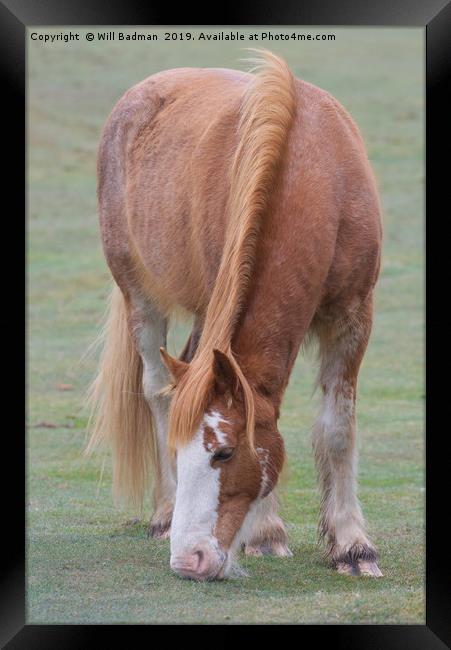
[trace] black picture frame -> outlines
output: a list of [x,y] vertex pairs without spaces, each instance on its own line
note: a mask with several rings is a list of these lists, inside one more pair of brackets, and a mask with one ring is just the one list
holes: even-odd
[[[426,40],[426,154],[427,176],[426,211],[428,312],[426,338],[427,357],[444,360],[445,329],[449,324],[441,303],[431,306],[436,287],[449,277],[445,270],[449,239],[443,235],[448,215],[449,164],[442,163],[442,149],[449,157],[450,135],[449,105],[445,95],[451,76],[451,3],[444,0],[383,0],[371,3],[367,0],[309,0],[282,4],[266,0],[253,8],[242,3],[215,7],[215,16],[210,8],[180,7],[175,24],[173,7],[130,0],[94,0],[82,3],[65,0],[0,0],[0,44],[4,118],[2,138],[4,159],[7,163],[7,176],[3,196],[12,200],[3,220],[7,231],[2,242],[17,242],[17,252],[7,243],[3,259],[11,259],[5,267],[7,283],[3,288],[4,296],[3,341],[17,340],[22,327],[23,304],[19,285],[24,277],[22,260],[26,210],[25,191],[25,78],[26,26],[115,25],[315,25],[424,27]],[[451,639],[451,617],[447,538],[443,530],[443,515],[449,508],[446,497],[448,492],[449,456],[445,451],[447,432],[441,421],[446,401],[447,381],[441,381],[428,360],[426,376],[428,406],[426,421],[427,498],[426,625],[298,626],[294,638],[302,642],[307,632],[313,633],[315,644],[330,643],[333,648],[385,649],[400,648],[436,650],[450,646]],[[107,643],[107,639],[114,636],[115,643],[133,647],[139,634],[156,644],[155,630],[144,626],[25,625],[25,437],[11,425],[3,441],[5,451],[2,519],[5,523],[0,581],[0,646],[12,649],[59,648],[84,648]],[[209,644],[225,646],[240,627],[239,638],[244,643],[260,643],[276,633],[279,644],[283,626],[215,626],[221,628],[219,634],[209,635]],[[24,366],[16,345],[8,369],[8,380],[16,393]],[[198,633],[202,626],[183,626],[177,628],[186,644],[187,635],[195,635],[197,645],[203,643]],[[12,474],[6,473],[6,465],[13,468]]]

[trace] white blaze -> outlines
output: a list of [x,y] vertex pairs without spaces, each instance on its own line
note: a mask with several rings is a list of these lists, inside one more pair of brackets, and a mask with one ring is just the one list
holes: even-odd
[[171,556],[175,557],[188,552],[196,547],[197,543],[209,541],[216,547],[218,542],[213,536],[213,531],[217,518],[220,488],[220,468],[211,466],[212,453],[206,450],[203,443],[204,433],[204,426],[202,425],[191,441],[177,452],[177,484],[176,497],[171,529]]

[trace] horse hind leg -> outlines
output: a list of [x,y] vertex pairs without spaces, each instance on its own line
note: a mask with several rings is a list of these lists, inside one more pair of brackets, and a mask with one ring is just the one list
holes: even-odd
[[356,494],[356,475],[357,461],[355,408],[357,377],[362,359],[367,346],[372,323],[372,297],[370,296],[353,315],[347,316],[338,324],[324,323],[317,328],[320,346],[320,360],[319,383],[323,393],[321,412],[314,427],[313,444],[322,498],[321,505],[320,534],[326,543],[326,553],[339,573],[351,575],[368,575],[374,577],[383,576],[377,564],[377,552],[366,534],[363,516]]
[[160,393],[169,384],[169,377],[166,369],[160,358],[160,347],[166,347],[167,320],[158,310],[150,300],[135,297],[132,301],[131,327],[143,364],[143,392],[152,412],[154,423],[155,439],[158,457],[157,462],[158,470],[154,479],[154,490],[153,494],[154,512],[150,522],[148,531],[149,535],[155,538],[169,538],[176,486],[175,467],[168,450],[167,439],[169,396]]

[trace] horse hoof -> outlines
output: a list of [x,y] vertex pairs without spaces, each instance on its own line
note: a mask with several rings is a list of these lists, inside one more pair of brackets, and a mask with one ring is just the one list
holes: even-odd
[[258,546],[248,545],[244,545],[243,548],[245,555],[259,557],[263,555],[263,553],[260,547]]
[[286,544],[279,542],[269,542],[256,545],[248,544],[244,545],[244,553],[249,556],[255,556],[259,557],[265,555],[281,557],[290,557],[294,556]]
[[154,517],[151,521],[148,528],[148,537],[151,537],[155,539],[167,539],[170,537],[171,523],[171,519],[167,519],[162,521]]
[[339,562],[336,567],[337,572],[343,575],[351,576],[355,577],[364,576],[377,578],[383,576],[376,562],[364,560],[357,560],[354,562]]
[[360,575],[365,576],[372,577],[376,578],[383,577],[383,574],[379,568],[376,562],[372,561],[359,560],[358,562],[360,573]]

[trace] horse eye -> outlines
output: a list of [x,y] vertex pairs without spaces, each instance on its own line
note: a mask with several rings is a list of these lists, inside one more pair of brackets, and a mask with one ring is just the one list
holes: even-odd
[[235,449],[231,447],[226,447],[219,449],[213,456],[213,460],[223,462],[228,460],[233,456]]

